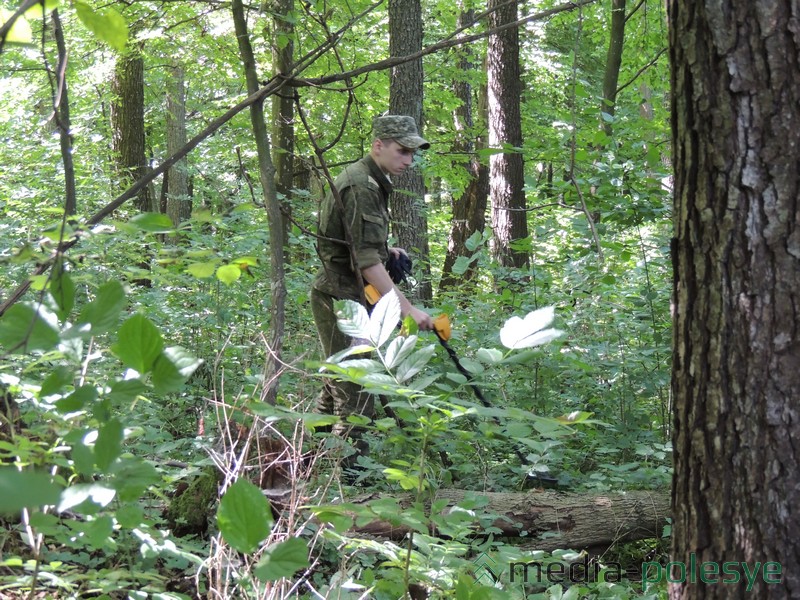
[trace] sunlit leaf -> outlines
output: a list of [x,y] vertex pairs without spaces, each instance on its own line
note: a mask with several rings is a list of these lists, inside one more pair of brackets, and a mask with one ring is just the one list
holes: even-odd
[[335,302],[335,311],[337,318],[337,325],[340,331],[352,337],[357,338],[369,339],[370,331],[370,321],[369,316],[366,310],[360,303],[348,300]]
[[76,507],[88,500],[101,507],[107,506],[114,498],[116,494],[115,490],[101,484],[93,483],[95,484],[78,484],[64,489],[61,495],[57,508],[58,512],[62,512]]
[[398,336],[390,343],[386,350],[385,357],[385,361],[388,368],[393,368],[407,358],[414,349],[418,340],[416,334],[408,337]]
[[374,307],[372,313],[369,318],[369,334],[368,339],[378,348],[382,346],[396,330],[401,317],[401,310],[399,298],[394,290],[391,291],[383,296]]
[[78,0],[74,0],[74,5],[79,18],[89,30],[93,32],[97,37],[119,51],[124,51],[128,38],[128,26],[123,16],[111,7],[96,11],[86,4]]
[[500,332],[500,338],[503,345],[511,349],[526,348],[541,345],[562,335],[562,331],[555,329],[544,329],[554,320],[554,307],[550,306],[530,312],[524,319],[515,316],[508,319]]
[[433,356],[436,348],[433,344],[420,349],[412,354],[397,368],[396,375],[398,382],[403,382],[408,380],[421,371]]
[[193,276],[199,278],[208,278],[213,276],[216,270],[217,266],[215,262],[198,262],[196,263],[192,263],[187,266],[186,271]]
[[[5,38],[5,43],[31,44],[33,40],[33,36],[30,24],[24,16],[19,16],[15,21],[8,32]],[[0,8],[0,25],[4,24],[13,16],[14,11],[8,10],[4,8]]]
[[241,270],[237,265],[231,264],[219,266],[216,272],[216,278],[227,285],[230,285],[236,282],[241,276]]

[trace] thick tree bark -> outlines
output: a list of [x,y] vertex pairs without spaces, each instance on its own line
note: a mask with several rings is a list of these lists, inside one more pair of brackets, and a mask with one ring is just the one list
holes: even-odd
[[[519,37],[518,28],[514,27],[489,36],[488,49],[489,129],[489,143],[491,148],[504,148],[505,151],[492,155],[490,161],[490,195],[492,206],[491,216],[494,233],[493,254],[501,266],[519,268],[528,266],[528,252],[512,249],[512,242],[528,237],[524,183],[523,156],[518,149],[522,144],[520,98]],[[517,20],[518,1],[489,0],[489,27],[494,28]]]
[[67,53],[63,30],[58,10],[54,10],[51,15],[58,52],[58,63],[56,71],[56,97],[54,101],[54,109],[57,116],[56,122],[59,133],[62,160],[64,168],[65,184],[65,198],[64,211],[66,215],[75,215],[77,208],[77,202],[72,139],[68,93],[66,77],[67,65]]
[[[251,122],[256,145],[259,163],[259,172],[268,219],[270,238],[269,242],[271,289],[270,329],[268,354],[264,377],[265,384],[260,400],[274,404],[277,396],[279,377],[282,370],[281,356],[285,326],[286,285],[285,278],[283,217],[275,182],[275,168],[272,161],[270,141],[264,115],[263,98],[250,105]],[[247,26],[244,8],[242,0],[232,0],[232,11],[236,34],[247,84],[248,94],[253,95],[259,90],[259,84],[256,66]]]
[[[661,537],[669,515],[670,500],[668,491],[638,491],[591,494],[533,491],[518,493],[475,492],[450,489],[437,490],[436,499],[448,499],[448,510],[469,496],[479,496],[488,498],[488,505],[482,509],[484,513],[498,515],[492,526],[498,528],[505,537],[525,537],[529,544],[541,550],[570,549],[581,550],[592,547],[605,546],[618,542]],[[355,528],[359,534],[401,539],[408,533],[408,528],[381,521]],[[355,499],[354,503],[363,503],[375,498],[371,495]],[[411,496],[400,498],[401,506],[411,505]],[[481,531],[476,529],[475,534],[480,535]]]
[[[177,62],[168,69],[167,110],[166,122],[167,126],[167,152],[171,155],[178,151],[187,142],[186,123],[185,86],[184,69]],[[166,198],[166,213],[176,227],[191,217],[191,200],[189,196],[188,173],[188,159],[182,158],[167,173],[164,180],[167,189]]]
[[[461,153],[466,156],[468,162],[464,165],[470,176],[470,180],[461,196],[452,200],[452,220],[447,252],[443,266],[439,289],[443,291],[453,287],[459,282],[471,279],[476,271],[475,264],[471,264],[463,274],[454,273],[453,268],[458,257],[469,257],[471,253],[466,247],[466,241],[477,231],[483,232],[485,225],[485,217],[489,188],[489,178],[488,167],[479,160],[477,150],[487,147],[486,136],[476,136],[474,129],[475,125],[473,110],[473,90],[466,78],[454,82],[455,94],[462,104],[454,112],[454,128],[457,136],[452,150],[457,154]],[[461,70],[465,73],[476,69],[470,48],[466,47],[461,50],[462,56],[460,63]],[[474,10],[459,14],[459,28],[474,21]]]
[[749,593],[744,585],[672,583],[669,598],[800,598],[800,513],[795,505],[800,482],[800,367],[800,307],[800,110],[800,38],[797,25],[797,2],[766,0],[723,0],[715,1],[673,0],[669,5],[675,193],[673,394],[674,403],[673,561],[720,562],[744,562],[751,568],[775,561],[783,565],[781,585],[767,584],[760,575]]
[[[425,187],[421,172],[413,166],[401,175],[393,178],[394,192],[390,200],[390,205],[393,223],[393,232],[398,241],[398,245],[406,249],[414,261],[419,284],[408,295],[419,301],[429,301],[432,297],[429,257],[428,224],[424,201]],[[422,58],[392,67],[391,73],[389,113],[412,116],[417,124],[418,130],[422,132],[423,80]],[[390,56],[395,57],[410,55],[422,50],[423,26],[420,0],[389,0]]]
[[[600,111],[613,117],[615,113],[617,89],[623,53],[626,16],[626,0],[611,0],[611,24],[603,84],[603,99]],[[611,122],[603,120],[603,128],[608,136],[612,136],[613,130]]]
[[[144,97],[144,63],[141,53],[141,48],[131,46],[117,59],[112,86],[113,99],[111,107],[112,135],[112,143],[124,187],[143,178],[149,170],[147,163],[145,149]],[[141,211],[156,211],[155,196],[150,185],[145,185],[139,191],[133,204]]]
[[[294,156],[295,133],[294,128],[294,99],[290,88],[272,97],[272,143],[275,172],[275,183],[278,194],[282,196],[281,207],[285,215],[283,219],[284,245],[288,240],[291,210],[290,196],[293,188],[295,163]],[[294,7],[294,0],[273,0],[272,7],[274,34],[272,44],[272,51],[274,68],[277,74],[289,74],[293,63],[294,37],[294,28],[292,14]],[[285,258],[288,262],[288,245],[286,245]]]

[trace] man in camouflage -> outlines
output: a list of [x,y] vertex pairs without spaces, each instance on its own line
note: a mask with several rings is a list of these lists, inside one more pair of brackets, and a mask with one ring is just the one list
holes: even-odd
[[[427,313],[412,305],[392,281],[385,267],[389,254],[405,253],[401,248],[387,248],[390,220],[388,204],[392,189],[391,176],[400,175],[412,162],[417,149],[426,149],[431,145],[419,135],[413,117],[390,115],[376,118],[373,122],[373,139],[369,155],[346,168],[333,182],[342,203],[329,191],[320,206],[318,250],[323,264],[312,285],[311,296],[312,309],[324,356],[328,357],[350,346],[353,340],[338,330],[333,304],[336,299],[362,300],[363,285],[372,284],[382,296],[394,289],[400,301],[402,317],[411,316],[422,330],[433,330],[433,321]],[[371,418],[375,415],[373,397],[355,383],[330,381],[324,383],[318,402],[319,411],[343,418],[355,414]],[[359,454],[367,452],[358,427],[346,432],[348,424],[341,423],[334,428],[335,433],[349,435]],[[345,462],[345,467],[354,464],[357,454]],[[347,241],[347,229],[352,241],[352,253]],[[362,282],[358,279],[355,269],[360,271]]]

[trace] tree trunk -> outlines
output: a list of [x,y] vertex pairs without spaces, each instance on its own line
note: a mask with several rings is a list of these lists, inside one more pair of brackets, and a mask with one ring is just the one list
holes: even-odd
[[[140,47],[130,47],[118,57],[112,82],[112,90],[113,100],[111,104],[112,143],[121,177],[123,187],[127,187],[144,176],[149,169],[146,158],[144,110],[144,64]],[[157,211],[154,194],[151,186],[144,186],[134,200],[136,208],[142,211]]]
[[[274,159],[276,189],[281,198],[281,206],[285,215],[283,219],[284,245],[288,240],[291,210],[290,196],[293,188],[294,172],[294,100],[291,89],[274,96],[272,100],[272,119],[273,123],[272,144]],[[294,28],[292,14],[294,7],[294,0],[274,0],[272,8],[274,31],[272,46],[273,63],[276,73],[285,74],[289,72],[293,61],[294,37]],[[285,258],[288,262],[288,245],[285,245]]]
[[[601,106],[601,112],[613,117],[615,113],[616,98],[623,51],[626,17],[626,0],[611,0],[611,20],[609,42],[603,84],[603,100]],[[603,128],[608,136],[613,135],[613,127],[611,121],[602,120]]]
[[[485,225],[485,217],[489,188],[489,178],[488,167],[480,162],[476,151],[487,146],[485,137],[476,136],[474,132],[473,101],[473,90],[466,77],[454,83],[455,95],[461,102],[454,115],[454,128],[457,136],[453,148],[454,153],[463,154],[468,158],[465,167],[470,176],[470,180],[461,196],[452,200],[452,220],[447,252],[443,266],[439,290],[443,291],[453,287],[459,282],[471,279],[476,272],[475,263],[471,263],[463,273],[454,273],[453,268],[459,257],[469,258],[471,253],[466,246],[466,241],[477,231],[483,232]],[[470,48],[466,47],[461,50],[462,54],[460,67],[463,73],[467,73],[475,69]],[[458,26],[461,27],[474,20],[474,10],[460,13]]]
[[[497,515],[497,519],[490,525],[499,529],[502,536],[527,538],[530,546],[540,550],[570,549],[579,550],[621,542],[661,537],[669,515],[670,501],[668,491],[632,491],[623,493],[615,492],[606,494],[588,493],[567,493],[547,491],[533,491],[517,493],[476,492],[451,489],[439,489],[435,499],[447,499],[450,508],[469,496],[486,497],[489,504],[482,509],[484,513]],[[361,535],[370,535],[401,540],[409,529],[378,520],[363,526],[359,526],[354,530]],[[411,496],[400,497],[401,506],[409,506],[413,501]],[[374,499],[374,495],[355,499],[354,503],[363,503]],[[481,535],[479,528],[474,534]]]
[[56,71],[56,97],[54,101],[54,109],[57,116],[56,122],[59,133],[61,153],[65,178],[65,196],[64,211],[66,215],[75,215],[77,208],[77,203],[74,164],[72,156],[73,150],[66,73],[67,54],[62,25],[58,11],[54,10],[51,15],[54,35],[57,44],[58,56],[58,63]]
[[[390,202],[394,233],[400,246],[406,249],[413,258],[418,279],[418,285],[409,295],[415,300],[424,302],[432,299],[432,291],[429,258],[428,227],[424,201],[425,189],[422,175],[418,169],[412,167],[399,176],[393,178],[394,190]],[[421,134],[422,132],[423,79],[422,58],[394,67],[391,72],[389,113],[413,117]],[[420,0],[389,0],[390,57],[403,56],[417,52],[422,49],[423,26]]]
[[[285,320],[286,282],[285,278],[283,218],[275,182],[275,169],[272,159],[267,126],[264,119],[263,99],[251,104],[250,111],[251,123],[255,139],[259,163],[259,172],[268,218],[270,237],[269,243],[271,287],[271,306],[268,356],[264,376],[265,383],[260,400],[274,404],[277,396],[279,376],[282,369],[281,359]],[[248,94],[253,94],[259,89],[259,82],[242,0],[233,0],[232,9],[234,24],[247,84]]]
[[800,142],[800,67],[798,53],[797,3],[768,0],[720,0],[716,2],[673,1],[669,3],[674,169],[674,335],[672,384],[674,403],[673,561],[741,562],[752,569],[771,561],[783,564],[780,586],[766,583],[760,571],[749,594],[745,585],[698,585],[685,581],[671,584],[670,599],[702,598],[800,598],[800,513],[795,505],[800,482],[800,416],[797,409],[800,396],[800,337],[797,332],[800,301]]
[[[492,204],[492,226],[494,230],[493,253],[500,266],[521,268],[528,266],[528,252],[512,248],[512,242],[528,237],[524,184],[523,157],[519,150],[522,144],[520,98],[519,36],[517,27],[513,27],[489,37],[488,49],[489,127],[489,145],[505,151],[490,156],[490,196]],[[489,27],[495,28],[517,20],[518,1],[489,0]]]
[[[184,70],[178,63],[174,63],[169,69],[167,97],[167,154],[171,155],[177,152],[187,142]],[[188,220],[191,215],[191,201],[189,197],[188,174],[188,162],[186,158],[182,158],[165,174],[165,184],[167,188],[166,201],[166,212],[176,228],[184,221]]]

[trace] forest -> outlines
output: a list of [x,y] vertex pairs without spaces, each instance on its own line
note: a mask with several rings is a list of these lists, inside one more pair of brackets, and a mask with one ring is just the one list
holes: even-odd
[[[798,597],[800,520],[791,504],[800,479],[796,452],[800,289],[800,146],[799,7],[796,0],[458,0],[196,0],[1,0],[0,22],[0,598],[194,599],[253,598],[657,599]],[[352,300],[336,303],[339,328],[362,344],[324,357],[309,302],[317,270],[320,203],[339,171],[370,153],[374,117],[409,115],[431,147],[415,153],[412,167],[392,180],[390,245],[407,249],[414,268],[398,289],[432,316],[447,315],[449,338],[418,329],[391,293],[370,309]],[[316,397],[329,377],[362,386],[376,398],[377,416],[334,417],[319,410]],[[330,431],[343,423],[363,431],[370,452],[359,455],[353,441]]]

